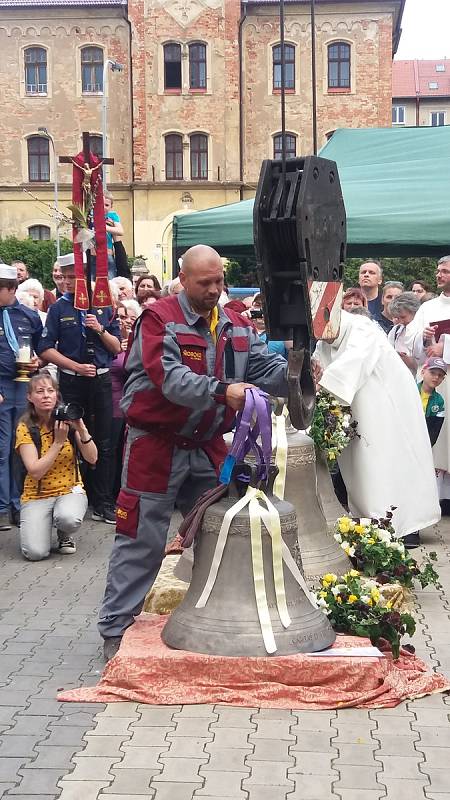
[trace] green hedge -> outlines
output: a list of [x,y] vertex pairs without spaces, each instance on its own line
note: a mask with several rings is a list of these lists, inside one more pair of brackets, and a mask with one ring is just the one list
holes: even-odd
[[[10,236],[0,240],[0,257],[5,263],[9,264],[15,260],[23,261],[27,266],[31,276],[38,279],[46,288],[53,288],[52,273],[53,264],[56,259],[56,242],[51,240],[43,241],[35,241],[29,238],[25,239],[20,239]],[[62,238],[60,241],[60,246],[61,254],[71,253],[73,248],[71,240]]]

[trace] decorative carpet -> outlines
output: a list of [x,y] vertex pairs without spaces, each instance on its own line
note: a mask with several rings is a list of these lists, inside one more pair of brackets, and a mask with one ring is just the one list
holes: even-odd
[[[450,690],[450,681],[442,675],[434,673],[418,658],[403,650],[396,662],[389,653],[379,657],[298,655],[258,658],[212,656],[170,649],[160,639],[167,617],[142,613],[125,633],[119,652],[106,666],[98,685],[59,692],[58,701],[103,702],[129,701],[157,705],[200,704],[219,703],[250,707],[310,709],[332,709],[348,707],[367,708],[394,707],[404,700]],[[338,635],[335,648],[364,648],[371,644],[366,638]]]

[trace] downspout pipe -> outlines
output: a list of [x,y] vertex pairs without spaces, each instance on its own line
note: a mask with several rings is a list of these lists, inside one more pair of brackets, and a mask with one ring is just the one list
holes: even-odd
[[244,86],[243,43],[243,25],[247,17],[247,0],[242,0],[241,7],[241,15],[239,23],[238,34],[239,73],[239,178],[240,184],[239,191],[240,201],[244,199],[243,185],[244,181]]
[[130,99],[131,146],[131,194],[132,228],[133,254],[136,255],[135,236],[135,213],[134,190],[135,175],[134,156],[134,112],[133,91],[134,87],[133,70],[132,45],[132,26],[126,9],[124,9],[124,18],[129,30],[129,71],[130,79],[129,83]]

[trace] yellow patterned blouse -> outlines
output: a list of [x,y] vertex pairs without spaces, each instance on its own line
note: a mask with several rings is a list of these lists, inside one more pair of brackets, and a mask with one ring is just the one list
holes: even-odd
[[[21,502],[25,503],[32,500],[61,496],[70,493],[77,484],[84,491],[80,475],[77,481],[73,448],[69,440],[66,440],[53,464],[40,481],[40,490],[38,494],[38,481],[27,474],[25,478],[24,489],[21,498]],[[15,448],[17,449],[24,444],[34,444],[29,430],[25,422],[20,422],[17,427]],[[42,425],[40,429],[41,441],[41,457],[47,453],[53,442],[53,431],[49,431]]]

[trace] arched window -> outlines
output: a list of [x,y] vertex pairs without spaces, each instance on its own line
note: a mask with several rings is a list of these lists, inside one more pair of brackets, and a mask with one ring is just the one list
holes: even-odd
[[25,88],[26,94],[34,95],[35,94],[47,94],[47,51],[41,47],[29,47],[24,50]]
[[[285,133],[285,142],[286,158],[292,158],[296,157],[297,143],[297,138],[295,134]],[[274,150],[273,148],[274,155],[274,159],[282,159],[282,134],[280,133],[273,136]]]
[[183,180],[183,144],[181,135],[172,134],[165,137],[165,168],[166,180]]
[[28,174],[30,182],[46,182],[50,180],[49,145],[49,140],[47,137],[33,136],[27,140],[28,154]]
[[31,239],[35,241],[50,240],[50,227],[43,225],[33,225],[28,228],[28,234]]
[[[284,47],[285,57],[285,88],[289,90],[295,90],[295,48],[293,45],[285,43]],[[277,45],[272,48],[273,60],[273,90],[280,90],[282,85],[281,45]]]
[[190,154],[191,180],[208,180],[208,137],[203,134],[195,134],[190,136]]
[[102,48],[92,46],[88,46],[81,49],[81,67],[82,89],[82,93],[98,93],[103,91],[103,70],[104,58]]
[[189,45],[189,85],[191,89],[206,89],[207,81],[206,45],[200,42],[196,42]]
[[89,140],[89,144],[91,152],[95,155],[100,158],[103,156],[103,137],[100,135],[90,135]]
[[164,45],[164,86],[165,90],[181,90],[182,86],[181,50],[181,45],[176,43],[169,43]]
[[351,85],[351,49],[350,45],[344,42],[334,42],[328,46],[328,88],[331,89],[337,88],[350,89]]

